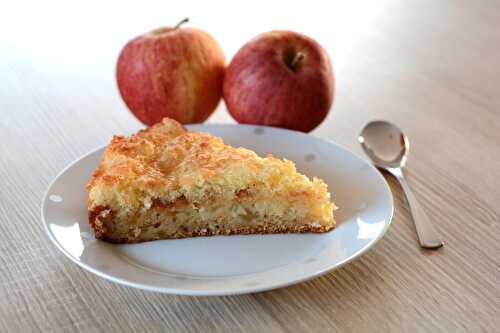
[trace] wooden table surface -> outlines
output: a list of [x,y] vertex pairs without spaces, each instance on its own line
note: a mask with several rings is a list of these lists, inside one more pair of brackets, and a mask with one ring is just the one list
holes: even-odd
[[[230,331],[234,332],[377,331],[483,331],[498,332],[500,325],[500,14],[500,1],[356,1],[325,2],[249,2],[245,5],[213,3],[171,2],[106,4],[102,2],[11,2],[0,7],[0,332],[123,332],[127,331],[180,332]],[[194,25],[206,29],[220,41],[229,60],[239,47],[257,33],[277,28],[295,29],[315,37],[332,55],[337,85],[335,107],[325,122],[310,134],[334,140],[360,154],[355,137],[367,120],[386,119],[398,124],[411,138],[412,148],[407,170],[408,182],[447,244],[440,251],[422,251],[417,245],[414,229],[402,192],[394,180],[388,179],[394,195],[396,211],[392,226],[384,238],[370,251],[347,266],[310,281],[282,289],[250,295],[221,297],[184,297],[147,292],[116,285],[83,270],[59,253],[45,234],[40,219],[40,200],[47,186],[60,170],[84,153],[107,142],[112,134],[128,133],[141,127],[119,98],[114,79],[114,64],[121,46],[134,35],[165,24],[171,24],[189,15]],[[232,122],[222,103],[209,122]]]

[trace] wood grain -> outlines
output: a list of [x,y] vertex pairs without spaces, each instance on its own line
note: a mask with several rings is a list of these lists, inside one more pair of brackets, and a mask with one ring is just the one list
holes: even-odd
[[[500,324],[500,156],[500,3],[496,1],[426,1],[393,1],[311,2],[308,6],[273,4],[258,1],[249,9],[232,2],[224,10],[187,2],[177,2],[175,14],[165,2],[150,4],[139,16],[135,5],[123,4],[119,16],[113,6],[92,2],[76,9],[64,3],[11,3],[0,9],[0,220],[0,332],[127,332],[295,332],[316,331],[377,332],[398,331],[497,331]],[[222,297],[181,297],[140,291],[113,284],[80,269],[58,252],[45,235],[39,218],[40,200],[51,179],[66,165],[84,153],[108,141],[112,134],[133,132],[141,126],[126,110],[114,86],[114,63],[121,45],[135,34],[175,21],[189,11],[197,24],[215,34],[229,57],[246,41],[261,31],[286,27],[315,36],[331,53],[338,85],[333,113],[311,134],[332,139],[362,155],[355,139],[360,128],[371,119],[387,119],[400,125],[412,140],[407,172],[409,184],[447,244],[438,252],[420,250],[404,197],[396,182],[387,176],[395,197],[396,212],[392,227],[376,247],[351,264],[316,279],[287,288],[250,295]],[[222,104],[209,122],[232,122]]]

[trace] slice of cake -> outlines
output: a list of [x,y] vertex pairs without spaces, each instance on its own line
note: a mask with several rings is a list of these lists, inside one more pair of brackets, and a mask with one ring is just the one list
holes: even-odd
[[242,148],[235,148],[224,143],[222,139],[205,133],[189,132],[175,120],[165,119],[161,122],[130,137],[114,136],[87,186],[89,219],[97,238],[116,243],[131,243],[162,239],[215,235],[305,232],[323,232],[331,230],[334,226],[333,212],[335,208],[325,183],[317,177],[312,180],[297,172],[293,162],[272,157],[262,158],[252,151]]

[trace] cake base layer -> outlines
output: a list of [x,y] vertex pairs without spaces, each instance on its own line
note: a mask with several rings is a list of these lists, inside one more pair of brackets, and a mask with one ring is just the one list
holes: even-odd
[[[241,224],[232,225],[220,221],[220,219],[210,221],[197,222],[192,225],[187,226],[179,223],[177,229],[169,231],[165,229],[172,224],[171,220],[161,221],[161,214],[153,213],[160,217],[154,223],[138,224],[131,224],[129,218],[119,219],[113,211],[109,209],[100,207],[89,214],[89,221],[95,232],[96,238],[102,240],[112,243],[126,243],[130,244],[162,239],[177,239],[195,237],[240,234],[244,235],[257,234],[311,233],[322,233],[327,232],[333,229],[335,225],[329,225],[323,226],[314,222],[308,223],[304,223],[304,221],[290,221],[286,224],[280,223],[276,223],[277,218],[258,218],[251,222],[245,221],[246,226]],[[149,214],[144,215],[137,220],[143,220],[150,219]],[[126,229],[122,227],[127,225],[131,226]]]

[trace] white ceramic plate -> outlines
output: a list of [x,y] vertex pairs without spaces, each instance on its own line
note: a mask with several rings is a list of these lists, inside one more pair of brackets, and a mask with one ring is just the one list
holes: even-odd
[[190,295],[222,295],[247,293],[267,290],[300,282],[337,268],[359,256],[373,246],[384,234],[391,222],[393,211],[393,199],[386,181],[374,167],[338,145],[301,133],[275,128],[240,125],[192,125],[189,129],[208,132],[223,137],[227,143],[252,149],[263,156],[269,153],[295,161],[298,170],[309,176],[320,176],[328,185],[335,202],[340,208],[335,215],[338,225],[333,231],[322,234],[300,234],[203,237],[177,240],[166,240],[130,245],[115,245],[96,240],[88,224],[85,185],[99,161],[103,148],[90,153],[71,164],[59,174],[50,186],[42,202],[42,219],[51,241],[70,259],[85,269],[109,280],[129,286],[154,291]]

